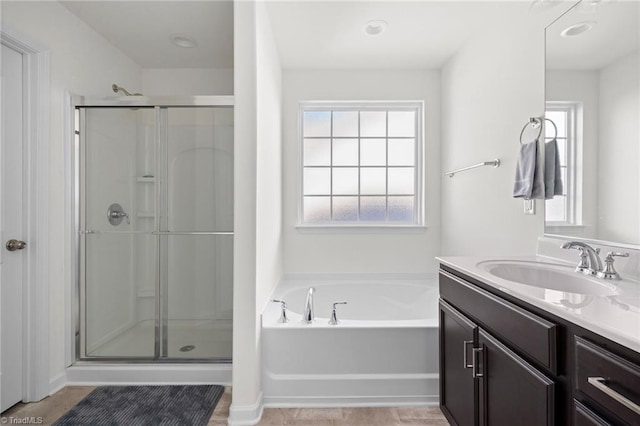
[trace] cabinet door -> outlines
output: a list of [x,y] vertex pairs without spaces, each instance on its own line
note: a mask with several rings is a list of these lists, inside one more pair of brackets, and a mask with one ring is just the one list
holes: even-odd
[[479,395],[479,418],[481,426],[486,425],[500,426],[509,425],[529,425],[533,426],[554,424],[554,382],[529,364],[481,328],[478,337],[478,352],[476,361],[480,378]]
[[450,422],[455,425],[466,426],[474,426],[477,422],[477,380],[473,380],[471,363],[472,357],[472,349],[476,341],[478,327],[456,310],[441,299],[439,316],[440,322],[440,400],[441,408]]

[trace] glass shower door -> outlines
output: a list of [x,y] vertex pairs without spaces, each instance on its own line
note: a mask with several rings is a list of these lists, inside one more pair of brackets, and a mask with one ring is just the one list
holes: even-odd
[[155,112],[153,108],[80,108],[81,137],[80,186],[81,208],[80,238],[81,250],[80,269],[85,284],[80,287],[81,307],[81,357],[122,358],[154,358],[158,344],[156,337],[157,321],[157,239],[153,234],[155,223],[155,196],[152,179],[155,156]]
[[135,107],[79,107],[80,137],[80,338],[80,359],[136,359],[167,361],[199,360],[204,361],[229,361],[232,353],[233,229],[233,107]]
[[204,108],[168,108],[162,122],[166,123],[166,144],[162,154],[164,191],[162,203],[166,214],[160,221],[161,290],[167,297],[163,299],[162,314],[162,357],[174,359],[231,359],[233,219],[233,112],[232,108],[208,107]]

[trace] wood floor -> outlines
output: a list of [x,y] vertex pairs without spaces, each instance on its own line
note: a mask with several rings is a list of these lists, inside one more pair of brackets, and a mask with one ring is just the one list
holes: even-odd
[[[443,426],[449,425],[438,407],[402,407],[372,408],[365,407],[361,408],[328,408],[324,409],[312,408],[265,408],[259,425],[270,426],[282,425],[293,426],[407,426],[420,425]],[[31,424],[37,424],[47,426],[52,424],[95,388],[94,387],[76,386],[70,386],[37,403],[18,404],[2,414],[2,424],[12,424],[25,423],[24,419],[29,418]],[[208,424],[210,426],[218,426],[227,425],[227,420],[231,403],[231,388],[225,388],[225,392],[218,403]]]

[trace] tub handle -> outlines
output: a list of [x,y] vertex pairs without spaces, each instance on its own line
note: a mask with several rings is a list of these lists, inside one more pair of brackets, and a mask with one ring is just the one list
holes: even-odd
[[463,344],[463,358],[464,368],[466,369],[473,368],[473,363],[471,364],[468,363],[468,348],[467,350],[468,345],[473,344],[473,340],[469,340],[471,341],[464,341]]
[[484,351],[482,347],[480,348],[473,348],[472,351],[473,355],[472,364],[472,376],[474,379],[477,378],[481,378],[485,375],[483,373],[479,373],[478,370],[479,359],[478,354]]
[[280,323],[286,323],[288,322],[287,313],[286,315],[287,304],[284,300],[280,300],[272,299],[271,302],[280,303],[281,305],[281,315],[278,321]]
[[332,310],[329,322],[327,323],[330,325],[337,325],[339,324],[339,320],[337,319],[336,308],[337,310],[337,305],[342,304],[347,304],[347,302],[345,301],[342,301],[338,302],[334,302],[332,305]]

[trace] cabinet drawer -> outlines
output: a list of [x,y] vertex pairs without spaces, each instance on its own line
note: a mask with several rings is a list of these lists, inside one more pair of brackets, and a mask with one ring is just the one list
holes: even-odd
[[575,385],[576,389],[609,411],[627,424],[640,425],[640,366],[630,362],[583,338],[575,336]]
[[602,418],[597,414],[579,402],[574,399],[574,426],[612,426],[611,424]]
[[520,351],[549,369],[552,373],[557,374],[557,342],[558,326],[542,318],[504,300],[445,271],[440,271],[440,294],[442,298],[448,301],[470,317],[513,346],[517,347]]

